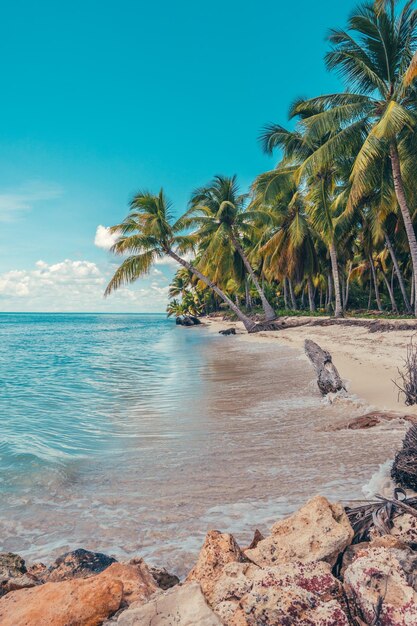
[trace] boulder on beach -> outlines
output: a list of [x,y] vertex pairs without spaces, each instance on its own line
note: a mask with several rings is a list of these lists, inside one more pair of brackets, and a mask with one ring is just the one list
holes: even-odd
[[0,625],[5,626],[66,626],[73,624],[79,626],[97,626],[122,607],[126,607],[134,603],[137,606],[147,601],[158,588],[145,563],[140,559],[135,559],[126,564],[114,563],[101,573],[85,578],[73,578],[58,582],[48,582],[36,587],[11,592],[0,599]]
[[66,580],[73,578],[83,578],[100,573],[117,561],[114,558],[99,552],[92,552],[81,548],[64,554],[57,558],[54,562],[41,576],[44,581],[56,582]]
[[417,555],[408,549],[390,548],[374,546],[372,543],[357,552],[353,561],[346,569],[344,579],[345,588],[351,606],[355,607],[357,613],[366,624],[380,624],[384,626],[410,626],[417,623],[417,579],[415,574],[417,563]]
[[258,543],[256,547],[245,551],[245,556],[260,567],[266,567],[293,561],[299,561],[305,563],[323,560],[334,566],[340,553],[351,543],[354,533],[343,507],[339,504],[332,504],[325,498],[320,495],[311,500],[298,511],[288,518],[279,521],[272,527],[271,534]]
[[201,325],[201,320],[198,318],[194,316],[190,315],[181,315],[176,318],[176,325],[189,326]]
[[348,621],[340,602],[342,595],[342,587],[340,582],[332,576],[330,565],[323,562],[303,563],[297,562],[273,567],[261,568],[249,563],[231,563],[225,566],[222,576],[217,581],[212,597],[212,608],[219,616],[224,626],[253,626],[260,624],[267,626],[286,624],[293,626],[309,624],[311,625],[348,626]]
[[208,606],[198,583],[194,581],[173,588],[165,592],[159,592],[148,602],[141,607],[128,609],[121,614],[117,621],[117,626],[217,626],[222,626],[222,622]]
[[215,530],[211,530],[207,535],[196,564],[187,577],[186,581],[191,581],[195,580],[199,582],[206,598],[210,601],[210,597],[215,584],[222,572],[225,565],[231,562],[239,562],[244,560],[243,554],[232,535]]

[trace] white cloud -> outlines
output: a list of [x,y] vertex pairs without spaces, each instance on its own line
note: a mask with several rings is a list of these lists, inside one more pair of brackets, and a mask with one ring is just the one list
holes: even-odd
[[97,226],[94,242],[95,246],[102,249],[106,250],[110,250],[112,246],[113,246],[117,239],[117,234],[110,232],[110,229],[102,225]]
[[24,184],[16,189],[5,191],[0,194],[0,222],[8,222],[17,220],[25,213],[35,207],[38,203],[51,200],[60,197],[63,192],[61,187],[54,183],[46,183],[38,181],[33,181]]
[[37,261],[33,268],[26,270],[11,270],[0,275],[0,301],[2,311],[123,311],[146,312],[165,311],[167,302],[168,280],[163,274],[139,280],[131,286],[121,288],[107,298],[103,297],[105,287],[115,269],[113,264],[106,264],[103,268],[91,261],[66,259],[57,263],[49,264],[42,260]]

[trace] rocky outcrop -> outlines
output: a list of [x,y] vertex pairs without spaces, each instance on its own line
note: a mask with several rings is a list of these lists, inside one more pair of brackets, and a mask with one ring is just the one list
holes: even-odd
[[195,582],[191,582],[175,587],[164,593],[158,593],[147,603],[141,607],[128,609],[120,615],[117,622],[117,626],[222,626],[221,621],[210,608],[207,604],[199,584]]
[[215,584],[217,580],[221,575],[224,567],[227,563],[234,562],[239,562],[244,560],[244,556],[232,535],[213,530],[208,533],[195,566],[188,575],[186,580],[191,581],[195,580],[199,582],[205,596],[209,602]]
[[201,323],[200,319],[194,316],[188,315],[182,315],[176,318],[176,324],[178,325],[187,326],[191,326],[200,325]]
[[295,563],[262,569],[252,564],[242,563],[233,563],[226,566],[215,587],[212,597],[212,606],[225,626],[258,626],[299,625],[348,626],[348,621],[339,601],[342,594],[341,584],[332,575],[329,563]]
[[37,579],[27,570],[24,560],[19,555],[12,553],[0,553],[0,597],[11,591],[34,586],[38,583]]
[[134,604],[139,605],[147,601],[158,588],[145,563],[139,558],[126,564],[114,563],[100,574],[84,578],[74,578],[58,582],[47,582],[38,587],[11,592],[0,599],[0,625],[5,626],[66,626],[73,624],[79,626],[96,626],[120,608]]
[[326,498],[318,496],[311,500],[297,512],[288,518],[279,521],[272,527],[271,535],[258,543],[256,547],[245,551],[245,556],[259,567],[268,567],[295,561],[306,563],[323,560],[334,566],[339,554],[351,543],[353,536],[353,530],[342,506],[338,504],[330,504]]
[[409,626],[417,623],[417,583],[416,576],[417,556],[407,549],[403,550],[399,549],[374,546],[370,545],[357,553],[356,557],[345,571],[344,582],[347,593],[354,605],[358,616],[367,624],[378,624],[382,626]]

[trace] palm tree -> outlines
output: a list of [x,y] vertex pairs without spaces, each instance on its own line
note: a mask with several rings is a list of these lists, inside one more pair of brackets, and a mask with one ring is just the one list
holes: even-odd
[[216,293],[230,308],[243,323],[248,332],[252,332],[257,325],[246,316],[216,284],[180,255],[191,251],[196,243],[192,235],[181,235],[183,228],[183,223],[181,219],[174,222],[171,211],[171,206],[161,189],[158,195],[154,195],[146,191],[140,191],[132,200],[128,216],[120,223],[110,228],[111,232],[118,234],[118,238],[112,249],[115,254],[122,255],[129,254],[116,271],[105,291],[105,297],[122,286],[133,282],[148,273],[156,260],[166,255],[172,258],[189,271]]
[[413,81],[416,75],[417,59],[413,60],[417,39],[417,11],[413,9],[413,0],[407,2],[401,11],[396,12],[396,0],[380,1],[373,4],[368,3],[360,5],[350,17],[347,30],[332,30],[329,38],[332,47],[326,56],[327,69],[334,70],[345,80],[349,91],[345,93],[326,95],[297,103],[293,109],[294,115],[301,115],[315,107],[322,107],[321,111],[305,120],[305,128],[310,139],[328,133],[328,140],[316,150],[304,164],[304,172],[316,169],[317,163],[330,165],[341,154],[355,156],[351,177],[351,188],[347,208],[352,208],[370,190],[378,184],[381,160],[388,154],[390,159],[394,186],[406,233],[414,272],[414,296],[417,303],[417,241],[413,226],[409,202],[410,194],[409,190],[410,182],[414,184],[413,175],[417,153],[417,138],[415,130],[417,121],[417,93]]
[[299,126],[296,131],[289,131],[279,125],[274,124],[266,125],[260,138],[265,152],[271,154],[275,148],[281,148],[284,153],[283,159],[276,169],[261,176],[259,180],[259,184],[267,198],[273,193],[277,193],[285,178],[292,175],[300,187],[306,187],[306,210],[310,217],[312,226],[326,245],[329,252],[335,292],[335,316],[340,318],[343,314],[336,243],[337,239],[336,228],[342,229],[343,225],[338,219],[341,212],[340,207],[334,202],[337,196],[339,179],[343,174],[343,167],[345,162],[335,160],[331,163],[315,161],[315,168],[306,169],[305,165],[327,140],[327,135],[320,136],[316,135],[312,140],[303,134],[305,119],[315,115],[322,109],[317,105],[308,110],[304,109],[300,117]]
[[224,249],[229,241],[242,260],[246,271],[250,276],[261,300],[266,320],[270,321],[276,318],[274,310],[269,302],[244,249],[245,242],[250,242],[249,235],[252,229],[250,221],[260,216],[244,210],[245,201],[247,196],[239,193],[236,177],[215,176],[209,184],[194,191],[190,201],[190,208],[186,215],[186,222],[188,226],[199,225],[198,235],[199,241],[206,245],[206,256],[216,257],[219,250]]
[[313,232],[306,213],[304,196],[298,189],[291,175],[281,186],[280,191],[269,204],[264,201],[263,186],[262,181],[256,180],[253,186],[255,197],[253,202],[254,206],[262,206],[264,211],[270,215],[270,223],[264,226],[262,237],[258,239],[257,249],[263,260],[263,271],[267,279],[281,281],[285,292],[288,284],[293,308],[297,308],[293,290],[292,279],[301,282],[305,277],[308,291],[310,310],[315,311],[312,277],[318,273],[318,264]]

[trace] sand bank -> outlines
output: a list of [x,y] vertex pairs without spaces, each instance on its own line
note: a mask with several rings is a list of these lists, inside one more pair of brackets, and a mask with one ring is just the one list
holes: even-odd
[[[342,378],[346,381],[349,393],[358,396],[375,409],[417,413],[417,407],[405,407],[402,397],[398,398],[398,391],[393,381],[398,379],[398,368],[402,368],[408,342],[415,332],[411,327],[409,331],[369,332],[367,328],[348,326],[328,326],[324,327],[312,326],[297,327],[284,330],[247,335],[241,323],[222,321],[219,317],[205,321],[206,325],[215,332],[234,326],[238,332],[237,341],[260,343],[277,342],[294,347],[303,353],[305,339],[311,339],[330,352]],[[306,357],[306,367],[308,362]]]

